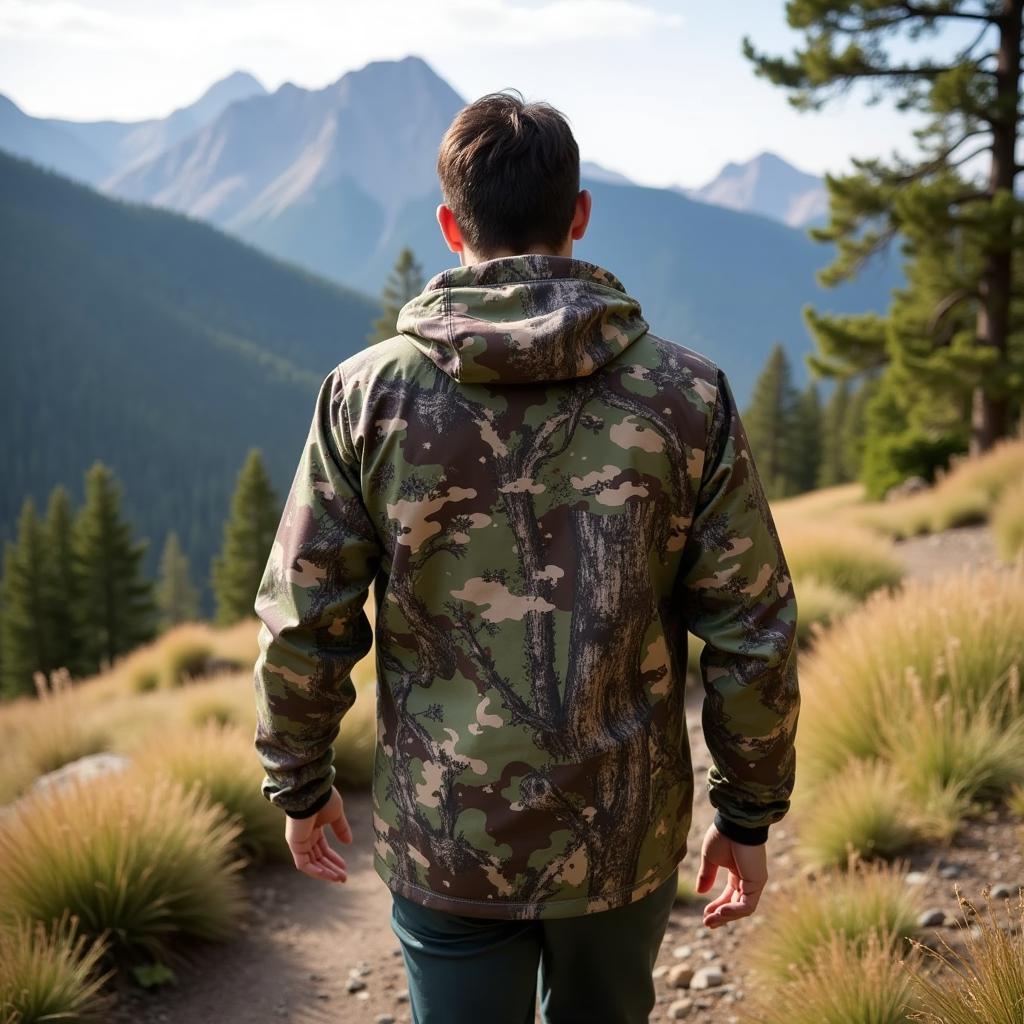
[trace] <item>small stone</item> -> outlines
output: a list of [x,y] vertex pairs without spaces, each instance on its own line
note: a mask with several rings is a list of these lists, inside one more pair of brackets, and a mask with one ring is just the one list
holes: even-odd
[[407,1002],[409,999],[409,994],[408,989],[403,989],[398,991],[395,995],[396,1002],[401,1003]]
[[690,1013],[694,1003],[688,999],[679,999],[670,1004],[667,1011],[667,1018],[670,1020],[678,1020],[685,1019]]
[[905,884],[914,887],[924,885],[929,881],[928,874],[918,871],[910,871],[905,878]]
[[662,964],[655,967],[652,972],[652,977],[655,981],[659,979],[669,972],[669,966]]
[[940,927],[944,925],[946,920],[945,912],[940,908],[932,908],[925,911],[919,916],[917,924],[920,928],[935,927]]
[[703,957],[707,961],[714,960],[717,956],[716,951],[711,949],[707,949],[701,952]]
[[939,873],[942,878],[951,879],[960,877],[962,871],[960,865],[953,863],[952,863],[941,866]]
[[391,953],[392,956],[402,956],[402,946],[397,946],[392,948]]
[[994,885],[990,894],[994,899],[1001,899],[1012,898],[1016,895],[1009,885],[1002,883]]
[[667,982],[671,988],[678,989],[689,987],[694,976],[694,970],[685,964],[676,964],[669,970]]
[[362,1000],[369,1000],[371,994],[367,991],[361,991],[356,993],[356,998]]
[[692,947],[688,945],[681,945],[674,948],[672,952],[673,957],[680,959],[686,959],[692,956]]
[[376,1015],[375,1020],[375,1024],[395,1024],[395,1020],[394,1016],[386,1013]]
[[700,990],[707,989],[721,985],[724,980],[722,972],[716,967],[702,967],[694,975],[690,983],[690,988],[694,990]]
[[350,976],[346,984],[346,988],[349,993],[356,993],[366,988],[366,984],[362,979],[357,976]]

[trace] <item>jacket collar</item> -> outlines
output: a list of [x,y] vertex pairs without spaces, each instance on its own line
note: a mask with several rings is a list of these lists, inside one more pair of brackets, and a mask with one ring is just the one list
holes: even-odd
[[565,380],[589,375],[613,359],[649,329],[638,304],[613,273],[593,263],[573,257],[526,253],[450,268],[431,277],[420,294],[407,301],[398,314],[397,330],[447,374],[461,383],[515,383]]

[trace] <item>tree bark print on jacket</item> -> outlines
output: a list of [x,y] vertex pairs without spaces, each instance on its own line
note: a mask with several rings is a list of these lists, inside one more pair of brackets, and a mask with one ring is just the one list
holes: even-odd
[[[704,727],[713,762],[706,783],[723,832],[756,843],[790,810],[799,701],[795,656],[796,603],[790,575],[726,377],[710,359],[652,333],[638,305],[612,273],[584,260],[530,253],[443,270],[400,310],[396,335],[344,360],[325,379],[254,607],[262,622],[254,682],[259,715],[255,745],[265,772],[262,793],[289,813],[304,814],[326,799],[334,779],[332,744],[355,695],[350,669],[376,645],[378,726],[372,790],[375,870],[390,888],[423,905],[462,914],[511,919],[572,916],[621,906],[654,891],[686,855],[695,789],[684,707],[687,630],[703,638]],[[363,606],[372,587],[376,606],[375,638]]]

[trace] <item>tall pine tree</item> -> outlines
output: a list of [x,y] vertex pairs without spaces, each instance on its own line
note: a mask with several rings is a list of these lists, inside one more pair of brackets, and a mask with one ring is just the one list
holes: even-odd
[[34,693],[33,672],[38,671],[48,672],[58,666],[54,659],[53,582],[47,566],[47,548],[46,537],[32,498],[26,498],[20,512],[16,541],[5,545],[3,584],[3,642],[4,654],[2,692],[5,698]]
[[53,625],[53,660],[56,666],[64,666],[74,676],[83,672],[76,609],[79,603],[74,561],[73,538],[75,517],[70,494],[66,487],[58,485],[50,492],[44,529],[49,574],[52,582],[49,618]]
[[253,615],[256,596],[280,520],[281,511],[259,449],[251,449],[240,473],[232,499],[230,517],[225,523],[222,551],[214,558],[211,573],[216,605],[215,618],[218,624],[227,625]]
[[153,598],[153,583],[142,574],[142,563],[149,540],[134,540],[132,527],[121,515],[121,489],[111,469],[97,460],[86,474],[84,503],[75,520],[73,536],[74,567],[76,580],[76,617],[84,663],[87,671],[103,670],[119,657],[156,635],[156,610]]
[[367,340],[368,345],[393,337],[396,332],[396,322],[399,311],[406,302],[420,293],[424,287],[423,272],[411,249],[406,246],[401,249],[392,272],[381,294],[382,315],[373,323],[373,329]]
[[161,558],[159,576],[155,594],[160,616],[160,629],[166,629],[183,622],[196,621],[199,617],[199,594],[197,588],[191,583],[189,571],[189,559],[182,549],[176,530],[168,532]]
[[817,383],[812,380],[800,395],[795,422],[795,436],[793,449],[796,459],[796,467],[793,483],[795,491],[800,493],[814,489],[817,485],[818,474],[822,456],[822,419],[823,413]]
[[846,424],[850,401],[850,387],[847,379],[840,379],[835,385],[824,407],[822,418],[822,448],[817,481],[819,487],[828,487],[850,481],[846,456]]
[[[889,405],[917,433],[905,441],[904,449],[949,444],[952,429],[941,422],[951,393],[958,393],[970,420],[970,450],[981,453],[1012,430],[1024,387],[1024,321],[1011,300],[1020,273],[1014,269],[1015,254],[1024,243],[1024,205],[1015,194],[1020,91],[1022,0],[789,0],[785,7],[789,26],[804,33],[804,44],[788,59],[759,54],[748,37],[742,47],[760,75],[788,90],[791,103],[799,109],[817,109],[858,81],[872,84],[871,103],[889,93],[898,109],[924,114],[924,125],[913,132],[919,151],[911,158],[853,159],[855,171],[845,176],[826,175],[831,207],[828,227],[810,230],[812,237],[838,245],[837,261],[818,275],[827,286],[854,277],[862,265],[898,235],[904,240],[909,288],[896,295],[891,314],[835,317],[804,311],[819,348],[818,371],[843,376],[884,365]],[[906,46],[900,35],[914,41],[935,37],[952,25],[964,29],[966,45],[950,56]],[[962,168],[983,164],[981,177],[964,178]]]
[[766,363],[755,383],[750,405],[743,418],[751,448],[768,498],[780,498],[795,492],[800,469],[799,454],[797,450],[799,427],[799,393],[793,385],[791,367],[783,345],[775,343]]

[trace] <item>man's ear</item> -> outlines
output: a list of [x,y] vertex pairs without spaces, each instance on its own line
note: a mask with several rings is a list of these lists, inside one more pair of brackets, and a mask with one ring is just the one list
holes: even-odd
[[575,212],[570,231],[572,240],[578,240],[583,237],[589,222],[592,205],[592,196],[588,189],[582,189],[577,196]]
[[463,250],[463,242],[460,230],[451,209],[444,203],[440,203],[436,210],[436,217],[445,241],[450,251],[459,253]]

